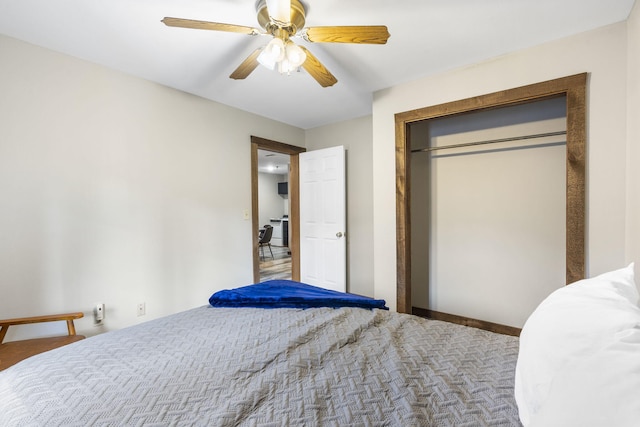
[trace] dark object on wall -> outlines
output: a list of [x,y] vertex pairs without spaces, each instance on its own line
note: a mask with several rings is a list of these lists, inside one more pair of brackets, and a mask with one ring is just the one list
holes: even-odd
[[278,194],[281,195],[287,195],[288,193],[288,182],[280,182],[282,183],[278,183]]

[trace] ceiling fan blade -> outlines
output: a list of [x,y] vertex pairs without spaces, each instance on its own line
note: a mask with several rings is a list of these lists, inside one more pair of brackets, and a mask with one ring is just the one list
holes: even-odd
[[238,33],[250,35],[257,35],[261,33],[258,29],[251,27],[229,24],[204,21],[186,19],[170,17],[165,17],[161,22],[168,26],[175,27],[221,31]]
[[284,26],[289,26],[291,23],[291,0],[266,0],[267,9],[271,19]]
[[303,29],[301,34],[304,39],[310,42],[349,43],[368,44],[385,44],[390,36],[386,26],[326,26],[324,27],[311,27]]
[[315,56],[313,56],[309,50],[302,46],[299,47],[306,53],[306,59],[302,66],[322,87],[329,87],[334,85],[338,81]]
[[254,71],[259,64],[257,58],[263,49],[262,47],[257,49],[248,56],[236,69],[229,77],[233,79],[245,79],[250,73]]

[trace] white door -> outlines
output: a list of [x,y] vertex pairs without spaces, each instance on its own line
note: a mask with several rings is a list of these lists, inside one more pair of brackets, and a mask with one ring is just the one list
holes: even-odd
[[345,152],[343,146],[329,148],[302,153],[299,157],[300,163],[299,171],[300,183],[300,264],[301,282],[342,292],[346,292],[346,214],[345,179]]

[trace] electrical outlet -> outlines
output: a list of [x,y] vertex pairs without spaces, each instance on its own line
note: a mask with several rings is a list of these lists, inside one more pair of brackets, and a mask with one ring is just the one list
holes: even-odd
[[105,307],[103,303],[97,303],[93,310],[94,316],[94,326],[98,326],[102,324],[103,323],[104,317]]
[[137,316],[144,316],[146,313],[146,306],[145,302],[140,302],[142,303],[138,303],[137,308]]

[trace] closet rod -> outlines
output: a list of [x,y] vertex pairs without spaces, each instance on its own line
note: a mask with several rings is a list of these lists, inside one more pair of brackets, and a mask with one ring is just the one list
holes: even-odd
[[430,147],[419,149],[411,150],[412,153],[417,152],[427,152],[444,149],[456,148],[488,144],[514,141],[547,137],[554,136],[562,135],[566,135],[567,131],[556,131],[558,132],[553,132],[529,135],[514,137],[481,141],[467,143],[463,143],[445,146]]

